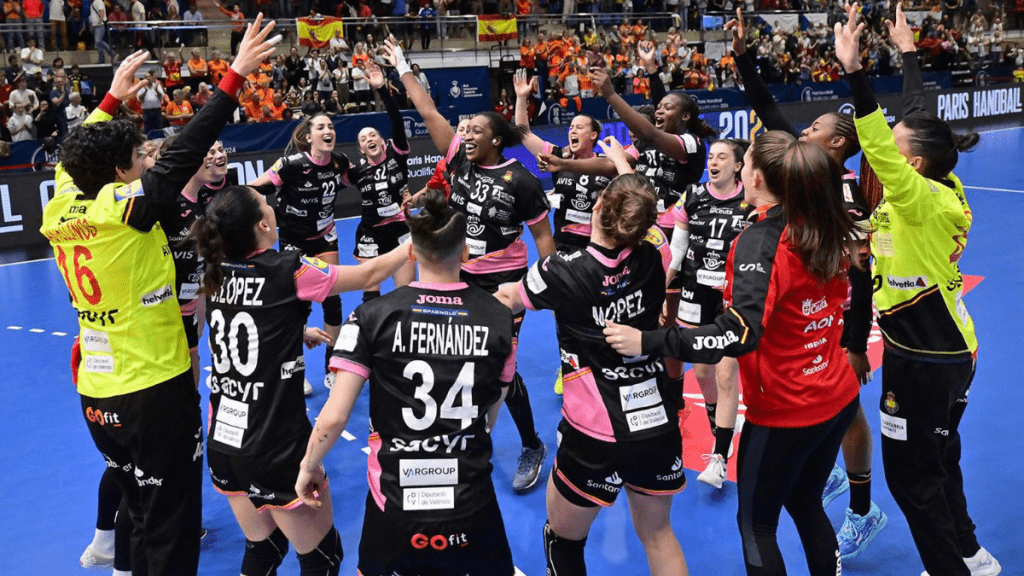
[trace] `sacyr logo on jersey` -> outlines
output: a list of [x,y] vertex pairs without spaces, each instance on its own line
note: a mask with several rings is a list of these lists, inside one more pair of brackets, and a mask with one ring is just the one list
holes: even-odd
[[739,337],[731,330],[720,335],[714,336],[699,336],[695,337],[692,348],[696,351],[704,349],[723,349],[733,343],[739,342]]
[[472,434],[465,435],[457,434],[449,435],[445,434],[425,439],[418,439],[407,441],[397,438],[392,438],[391,452],[405,451],[403,452],[431,452],[442,451],[450,455],[453,451],[466,451],[469,443],[476,436]]
[[905,291],[922,289],[928,287],[928,280],[927,276],[899,277],[887,275],[886,282],[889,287],[895,290]]
[[454,485],[458,484],[458,460],[453,458],[445,459],[401,459],[399,472],[400,486],[425,486]]
[[894,392],[888,392],[884,401],[883,402],[886,411],[891,415],[895,414],[899,409],[899,404],[896,402]]
[[119,416],[116,412],[105,412],[88,406],[85,411],[85,415],[88,421],[93,422],[101,426],[103,426],[109,423],[114,427],[121,427]]
[[134,473],[137,484],[141,487],[146,486],[162,486],[163,479],[159,479],[151,476],[148,478],[144,478],[145,474],[141,469],[136,466]]
[[807,299],[802,302],[802,313],[806,316],[810,316],[819,313],[827,307],[827,302],[826,298],[821,298],[820,300],[814,301]]
[[560,356],[563,363],[567,364],[573,368],[573,370],[579,370],[580,367],[578,355],[566,352],[565,350],[560,348]]
[[412,536],[410,543],[414,549],[422,550],[430,546],[433,550],[442,551],[451,546],[457,546],[464,547],[468,546],[468,535],[464,533],[452,534],[447,536],[441,535],[428,536],[421,533],[417,533]]
[[169,284],[163,287],[145,294],[141,298],[141,302],[142,306],[147,307],[157,305],[175,297],[174,291],[172,286]]

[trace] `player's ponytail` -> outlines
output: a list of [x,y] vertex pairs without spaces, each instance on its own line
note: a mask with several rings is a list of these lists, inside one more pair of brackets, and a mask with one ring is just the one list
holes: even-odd
[[932,180],[945,180],[958,164],[959,153],[968,151],[976,145],[981,138],[974,132],[963,135],[955,134],[949,124],[933,114],[919,112],[907,115],[900,123],[911,132],[910,145],[914,155],[922,156],[924,161],[918,173]]
[[226,259],[243,259],[257,249],[257,240],[255,226],[264,218],[255,190],[246,186],[230,186],[218,192],[206,207],[205,215],[197,220],[190,229],[187,240],[193,242],[197,251],[204,259],[203,293],[212,294],[218,292],[223,281],[221,262]]
[[597,223],[603,233],[618,247],[635,247],[645,238],[648,231],[657,219],[657,197],[651,184],[646,177],[635,174],[624,174],[615,178],[600,195],[602,206]]
[[441,263],[459,262],[462,254],[466,236],[466,219],[464,215],[448,206],[444,191],[426,188],[423,206],[417,215],[412,215],[406,210],[406,219],[415,250],[420,259]]

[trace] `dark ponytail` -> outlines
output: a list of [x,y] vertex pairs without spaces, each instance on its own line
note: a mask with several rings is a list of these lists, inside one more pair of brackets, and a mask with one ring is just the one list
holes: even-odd
[[227,259],[243,259],[257,249],[257,240],[255,227],[263,217],[260,203],[256,196],[255,190],[247,186],[230,186],[217,193],[206,207],[204,216],[196,221],[192,226],[186,240],[194,243],[197,251],[204,259],[203,294],[214,294],[218,292],[223,281],[221,262]]
[[911,133],[910,142],[913,153],[923,158],[924,162],[920,174],[932,180],[945,180],[957,165],[960,152],[968,152],[980,141],[980,136],[973,132],[962,135],[954,133],[948,123],[929,113],[919,112],[907,115],[901,122]]
[[852,115],[838,112],[831,112],[827,114],[834,119],[835,131],[835,135],[845,139],[845,143],[843,153],[843,158],[848,159],[857,154],[861,149],[855,123]]
[[412,215],[406,210],[406,219],[414,246],[421,258],[439,263],[456,262],[461,258],[466,236],[466,217],[461,213],[449,207],[443,191],[427,187],[423,207],[417,215]]

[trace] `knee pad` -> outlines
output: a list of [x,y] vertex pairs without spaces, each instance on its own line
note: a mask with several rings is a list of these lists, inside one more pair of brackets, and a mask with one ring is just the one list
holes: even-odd
[[544,548],[547,565],[547,576],[586,576],[586,569],[584,557],[584,549],[588,538],[580,540],[572,540],[558,536],[551,528],[547,521],[543,529],[544,541]]
[[338,576],[343,555],[342,545],[337,530],[332,526],[325,536],[315,549],[305,554],[297,554],[300,567],[300,576]]
[[278,568],[281,564],[289,548],[287,539],[280,529],[276,529],[267,539],[257,542],[246,540],[246,547],[241,566],[241,574],[248,576],[276,576]]
[[325,325],[338,326],[342,325],[342,308],[340,296],[328,296],[322,303],[324,321]]

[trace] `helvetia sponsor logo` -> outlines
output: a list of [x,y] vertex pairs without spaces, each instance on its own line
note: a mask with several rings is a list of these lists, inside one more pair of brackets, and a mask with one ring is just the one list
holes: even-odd
[[175,297],[173,287],[169,284],[161,288],[145,294],[141,298],[141,303],[144,307],[148,307],[156,305]]
[[928,278],[925,276],[901,277],[887,275],[886,280],[888,287],[897,290],[905,291],[923,289],[928,286]]

